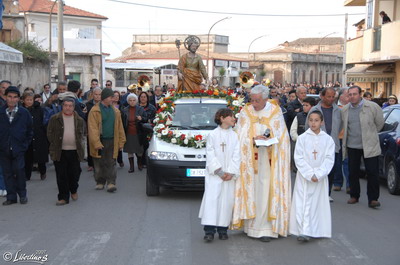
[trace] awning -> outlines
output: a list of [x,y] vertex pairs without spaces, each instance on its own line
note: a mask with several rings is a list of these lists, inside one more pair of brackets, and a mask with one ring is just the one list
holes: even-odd
[[23,63],[23,53],[1,42],[0,43],[0,61],[4,62],[19,63]]
[[365,83],[374,82],[394,82],[395,77],[395,73],[392,64],[377,64],[373,65],[367,64],[369,65],[359,65],[347,70],[346,72],[347,76],[347,82],[367,82]]

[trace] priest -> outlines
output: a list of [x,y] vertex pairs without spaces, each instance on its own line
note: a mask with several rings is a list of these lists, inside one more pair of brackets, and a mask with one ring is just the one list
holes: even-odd
[[[239,229],[244,228],[244,232],[250,237],[258,238],[263,242],[269,242],[271,238],[276,238],[280,236],[287,236],[291,196],[290,149],[289,137],[281,109],[278,105],[268,102],[269,89],[262,85],[257,85],[251,91],[251,104],[244,107],[239,116],[237,126],[241,153],[240,176],[236,182],[235,191],[235,200],[232,224],[232,229]],[[276,138],[279,142],[268,146],[256,146],[254,140],[266,140],[270,138]],[[265,132],[269,128],[269,133]]]

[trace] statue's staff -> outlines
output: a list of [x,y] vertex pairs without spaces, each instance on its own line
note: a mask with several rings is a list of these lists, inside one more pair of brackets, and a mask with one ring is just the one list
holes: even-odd
[[[175,43],[178,50],[178,58],[181,58],[180,48],[181,44],[181,42],[178,38],[177,40],[176,38]],[[178,79],[181,79],[183,84],[182,83],[183,89],[184,90],[185,90],[184,85],[183,85],[184,83],[184,79],[183,81],[184,77],[182,73],[180,78],[179,73],[179,68],[177,72],[178,76]]]

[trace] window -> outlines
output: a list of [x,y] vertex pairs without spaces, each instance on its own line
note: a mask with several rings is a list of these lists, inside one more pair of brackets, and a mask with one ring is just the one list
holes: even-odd
[[384,127],[383,127],[382,131],[389,131],[394,129],[398,124],[400,120],[400,109],[393,109],[393,110],[387,117],[385,121]]
[[367,5],[366,3],[367,7],[367,24],[366,22],[367,29],[372,28],[373,14],[373,7],[374,1],[372,0],[368,0]]
[[52,25],[52,33],[51,33],[53,38],[57,38],[58,36],[58,26],[56,25]]
[[78,38],[83,39],[95,39],[95,28],[91,27],[92,28],[80,28],[78,34]]

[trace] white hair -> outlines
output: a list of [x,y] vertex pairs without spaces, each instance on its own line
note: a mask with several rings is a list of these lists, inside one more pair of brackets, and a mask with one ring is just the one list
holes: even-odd
[[92,93],[97,92],[95,91],[100,91],[101,94],[102,90],[102,89],[98,87],[97,87],[93,89],[92,88]]
[[137,102],[138,100],[138,98],[136,94],[132,93],[130,93],[127,97],[127,101],[131,98],[135,98]]
[[250,94],[254,95],[256,94],[260,94],[261,92],[263,100],[264,99],[267,99],[269,95],[269,88],[265,86],[261,85],[256,85],[258,86],[253,87],[251,90]]

